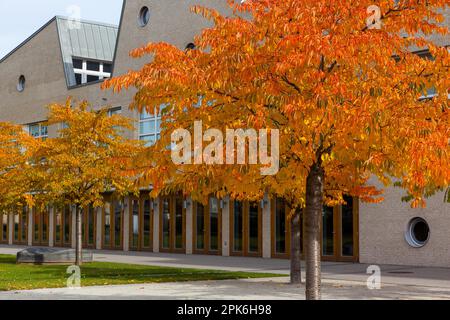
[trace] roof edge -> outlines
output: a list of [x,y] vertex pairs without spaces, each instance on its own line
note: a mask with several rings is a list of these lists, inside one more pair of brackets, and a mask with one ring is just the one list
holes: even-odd
[[8,53],[2,58],[0,59],[0,63],[2,63],[3,62],[18,50],[26,44],[31,40],[37,35],[45,29],[52,23],[57,20],[57,16],[55,16],[52,18],[46,23],[31,35],[22,42]]
[[[114,29],[119,29],[119,25],[97,21],[81,19],[80,18],[79,22],[87,24],[97,25],[107,27],[116,28]],[[69,17],[65,16],[58,15],[54,17],[54,18],[58,20],[65,20],[69,21],[71,20]]]

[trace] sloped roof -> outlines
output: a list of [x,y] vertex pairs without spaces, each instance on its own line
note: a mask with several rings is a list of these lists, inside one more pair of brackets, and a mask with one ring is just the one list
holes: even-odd
[[77,23],[65,17],[61,17],[57,16],[56,18],[59,38],[61,46],[61,50],[67,84],[68,88],[76,85],[75,75],[73,69],[73,64],[72,59],[73,57],[112,62],[113,62],[118,33],[118,26],[109,24],[82,20],[81,22]]

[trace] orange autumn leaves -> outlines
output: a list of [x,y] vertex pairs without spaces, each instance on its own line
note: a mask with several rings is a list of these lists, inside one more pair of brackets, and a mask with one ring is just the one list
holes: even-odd
[[28,188],[27,177],[22,173],[30,168],[29,159],[29,152],[35,145],[35,140],[24,131],[21,126],[5,123],[0,123],[0,211],[5,211],[14,206],[22,204],[32,205],[32,197],[27,194]]
[[[167,43],[151,43],[132,52],[133,57],[149,56],[149,62],[141,69],[107,81],[103,87],[117,91],[134,87],[138,90],[130,108],[152,112],[152,108],[161,104],[170,105],[165,109],[162,139],[146,154],[147,166],[144,180],[157,186],[154,193],[181,190],[195,198],[205,198],[208,193],[229,194],[238,198],[261,198],[266,191],[272,194],[296,199],[297,204],[304,205],[305,180],[311,166],[318,158],[322,159],[325,171],[325,201],[330,205],[342,202],[343,194],[358,196],[367,201],[380,201],[379,192],[367,182],[374,175],[387,186],[397,181],[415,198],[414,206],[423,205],[426,196],[450,186],[450,122],[448,100],[450,52],[430,42],[427,37],[432,33],[446,34],[448,26],[442,26],[442,9],[448,1],[400,1],[396,7],[393,1],[334,1],[262,0],[239,3],[231,1],[227,17],[215,10],[197,6],[191,10],[210,20],[214,24],[195,38],[196,50],[181,50]],[[209,128],[275,128],[281,131],[280,172],[274,177],[261,177],[256,166],[174,166],[166,146],[170,144],[170,133],[177,128],[191,128],[194,121],[199,119]],[[366,23],[369,5],[378,5],[381,11],[381,29],[368,29]],[[429,48],[429,57],[418,56],[410,51],[425,46]],[[432,87],[437,94],[431,99],[420,100]]]
[[0,125],[0,172],[0,186],[1,194],[0,205],[3,210],[10,210],[17,206],[76,205],[82,208],[102,206],[105,192],[115,192],[118,197],[140,192],[136,182],[137,174],[135,168],[134,160],[143,150],[142,143],[123,137],[127,130],[133,130],[131,120],[119,115],[108,115],[107,109],[95,111],[85,102],[76,104],[69,98],[65,105],[54,104],[49,106],[49,116],[48,125],[57,134],[44,140],[33,138],[20,127],[5,123]]

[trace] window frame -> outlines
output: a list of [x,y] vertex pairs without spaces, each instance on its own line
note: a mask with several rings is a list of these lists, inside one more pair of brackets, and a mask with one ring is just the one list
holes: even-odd
[[[77,75],[81,75],[81,83],[76,83],[77,86],[82,85],[93,83],[104,80],[104,79],[108,79],[112,77],[112,72],[106,72],[104,70],[104,65],[111,65],[111,71],[112,71],[112,62],[107,61],[103,61],[76,57],[72,57],[72,66],[74,60],[78,60],[82,61],[82,69],[76,68],[73,65],[73,70],[76,78]],[[99,71],[91,70],[87,68],[88,63],[99,63]],[[92,76],[100,78],[98,80],[87,82],[88,76]]]

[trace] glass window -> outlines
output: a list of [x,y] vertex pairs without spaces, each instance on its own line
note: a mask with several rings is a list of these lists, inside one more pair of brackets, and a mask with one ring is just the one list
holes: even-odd
[[100,63],[98,62],[91,61],[87,61],[87,70],[92,71],[100,71]]
[[45,123],[35,123],[37,124],[32,124],[28,126],[28,131],[31,136],[38,139],[43,139],[45,140],[48,136],[48,125]]
[[239,201],[234,201],[234,228],[233,233],[234,235],[233,240],[234,238],[234,243],[233,250],[236,252],[242,252],[243,248],[243,203]]
[[20,92],[23,92],[25,88],[26,79],[25,78],[22,74],[19,78],[17,86],[17,90]]
[[[156,113],[156,107],[153,115],[149,114],[146,110],[140,116],[139,136],[141,141],[146,141],[146,146],[150,146],[155,145],[156,141],[160,139],[162,119],[160,113],[158,116]],[[163,104],[160,108],[164,108]]]
[[116,115],[120,115],[122,112],[122,108],[120,107],[116,107],[118,108],[113,108],[109,110],[108,111],[108,115],[111,116]]
[[249,215],[248,219],[249,223],[249,252],[255,253],[259,252],[259,206],[258,202],[251,202],[249,208]]
[[100,80],[100,77],[98,76],[87,75],[87,83],[98,81]]
[[89,83],[109,78],[111,77],[112,65],[110,62],[103,62],[87,60],[73,58],[73,69],[75,76],[75,85],[80,85]]
[[204,250],[205,248],[205,220],[204,207],[202,204],[198,203],[196,207],[196,249],[199,250]]
[[147,6],[143,6],[145,7],[142,7],[139,13],[138,23],[141,27],[145,27],[148,23],[150,19],[150,11],[148,7]]
[[104,245],[107,247],[111,245],[111,206],[110,202],[106,202],[105,204],[104,211]]
[[409,245],[415,248],[421,248],[425,246],[428,242],[430,238],[430,228],[426,220],[418,217],[413,219],[409,222],[406,234],[406,239]]
[[168,199],[164,199],[163,202],[162,214],[163,234],[163,238],[162,245],[164,249],[169,249],[170,247],[170,218],[171,220],[170,211],[170,204]]
[[2,239],[0,240],[5,241],[7,241],[8,233],[8,216],[6,214],[2,214]]
[[132,204],[131,209],[132,207],[131,226],[131,247],[134,248],[138,248],[139,244],[139,201],[137,200],[132,200]]
[[81,85],[82,83],[82,75],[80,74],[75,74],[76,85]]
[[69,206],[66,206],[64,209],[64,244],[70,244],[71,242],[71,210]]
[[324,207],[323,212],[323,253],[324,256],[334,256],[334,208],[330,207]]
[[285,203],[283,199],[277,198],[276,202],[275,215],[276,215],[275,220],[275,239],[276,243],[275,245],[276,253],[281,254],[285,254],[287,250],[286,249],[286,236],[287,232],[286,225],[286,207]]
[[144,218],[143,216],[144,222],[144,226],[143,224],[144,232],[144,242],[143,244],[144,248],[150,248],[151,242],[151,203],[150,199],[146,199],[144,202]]
[[55,216],[55,240],[57,243],[59,246],[62,238],[62,214],[61,212],[57,212]]
[[14,241],[19,241],[19,235],[20,219],[19,215],[15,214],[14,217]]
[[95,241],[95,225],[96,211],[93,207],[89,207],[87,223],[88,223],[88,245],[94,245]]
[[27,218],[28,211],[27,207],[23,207],[21,215],[21,240],[22,242],[26,242],[27,240],[28,227]]
[[342,206],[342,256],[348,257],[352,257],[354,254],[354,223],[353,225],[354,217],[354,202],[352,197],[345,197],[346,205]]
[[183,237],[183,199],[181,198],[177,198],[175,202],[175,232],[176,230],[175,239],[175,248],[178,249],[183,249],[184,244]]
[[104,63],[103,66],[103,72],[108,73],[112,73],[112,64],[106,63]]
[[122,220],[122,205],[121,201],[115,201],[114,206],[114,238],[116,248],[121,246],[121,240]]
[[73,59],[73,67],[76,69],[83,69],[83,60],[79,59]]
[[215,251],[219,250],[219,234],[220,236],[219,229],[219,200],[216,198],[211,198],[210,201],[210,249],[211,251]]

